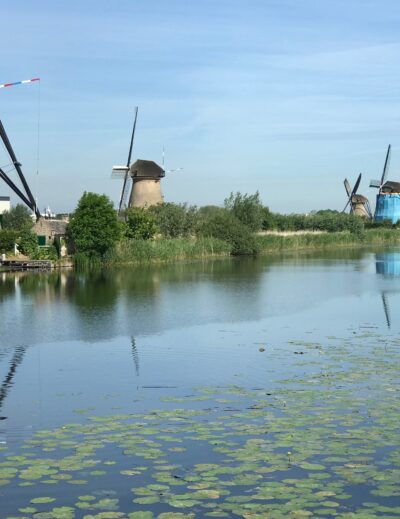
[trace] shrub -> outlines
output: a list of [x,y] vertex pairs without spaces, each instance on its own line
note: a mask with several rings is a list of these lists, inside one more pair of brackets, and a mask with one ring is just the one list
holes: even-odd
[[210,236],[225,241],[231,245],[231,255],[256,255],[259,251],[259,247],[254,237],[249,228],[245,225],[228,210],[221,209],[205,220],[199,225],[198,230],[199,234],[206,236]]
[[191,235],[194,231],[197,220],[197,208],[194,206],[187,206],[187,204],[164,203],[149,208],[148,211],[154,215],[156,223],[161,233],[164,237],[173,238]]
[[137,208],[131,208],[126,210],[124,215],[126,224],[125,235],[127,238],[138,239],[150,239],[157,233],[158,229],[156,223],[156,219],[155,214],[145,209]]
[[2,229],[4,230],[0,230],[0,253],[10,252],[13,251],[17,238],[17,232],[11,229]]
[[19,251],[23,254],[32,258],[37,254],[38,250],[38,243],[36,234],[28,229],[23,229],[19,234],[17,242]]
[[341,213],[337,211],[327,210],[323,210],[307,214],[296,214],[284,215],[276,213],[270,213],[268,209],[264,207],[264,212],[263,229],[267,230],[274,229],[281,231],[301,231],[305,230],[314,231],[339,232],[348,231],[354,233],[362,233],[364,229],[365,223],[363,219],[352,214]]
[[77,252],[83,253],[90,256],[103,255],[119,238],[121,233],[121,229],[112,203],[106,195],[100,195],[95,193],[85,192],[81,198],[68,226],[67,230],[69,237],[73,240]]
[[258,190],[254,195],[245,194],[243,195],[238,192],[235,194],[231,193],[229,197],[224,202],[225,208],[231,212],[234,216],[250,229],[253,231],[261,230],[265,214],[265,210],[261,203]]

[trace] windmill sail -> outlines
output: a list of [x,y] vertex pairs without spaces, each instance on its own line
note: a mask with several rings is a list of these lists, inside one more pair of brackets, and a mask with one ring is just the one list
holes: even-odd
[[130,184],[129,179],[129,171],[131,163],[131,159],[136,126],[138,111],[138,107],[135,107],[135,116],[132,131],[128,156],[121,193],[119,205],[119,213],[125,209],[127,204],[127,199],[129,191]]
[[13,167],[17,173],[23,187],[25,193],[18,187],[4,170],[0,168],[0,177],[17,195],[35,214],[38,220],[40,217],[40,212],[36,205],[36,202],[26,180],[21,168],[21,163],[18,161],[2,122],[0,121],[0,137],[4,144],[12,163]]

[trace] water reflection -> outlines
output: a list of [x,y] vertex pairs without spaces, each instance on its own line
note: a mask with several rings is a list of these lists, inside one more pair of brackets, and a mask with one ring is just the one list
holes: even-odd
[[[400,275],[400,252],[382,253],[376,254],[358,250],[345,250],[317,254],[305,253],[282,257],[245,258],[238,260],[225,260],[144,268],[125,268],[84,273],[67,270],[48,273],[0,273],[0,356],[19,345],[70,340],[82,340],[86,342],[106,341],[119,336],[134,337],[162,333],[167,330],[216,322],[232,322],[255,321],[276,315],[287,315],[324,304],[335,298],[347,296],[359,297],[363,292],[374,291],[384,295],[387,319],[390,323],[388,294],[396,289],[386,278]],[[372,268],[382,277],[378,289],[368,274]]]
[[24,357],[26,351],[26,347],[22,346],[16,348],[10,362],[8,371],[0,387],[0,421],[7,418],[1,415],[1,411],[5,400],[13,384],[13,380],[18,367],[21,363]]
[[131,341],[132,355],[134,363],[136,376],[139,377],[140,373],[139,354],[135,339],[134,337],[131,337]]
[[[400,277],[400,252],[387,252],[385,253],[376,254],[376,273],[383,276],[386,280],[390,280],[392,278]],[[382,302],[386,320],[387,325],[390,330],[391,327],[391,321],[390,304],[389,300],[388,291],[383,290],[381,294]]]

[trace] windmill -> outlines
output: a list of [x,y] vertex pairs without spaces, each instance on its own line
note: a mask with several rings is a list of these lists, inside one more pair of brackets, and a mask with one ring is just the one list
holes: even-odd
[[366,218],[372,218],[372,213],[370,207],[369,201],[366,197],[362,195],[357,193],[361,180],[362,174],[360,173],[357,179],[353,189],[352,189],[350,184],[346,177],[344,184],[345,188],[348,198],[346,205],[343,211],[344,213],[347,208],[350,204],[350,214],[354,214]]
[[371,180],[370,187],[379,189],[376,201],[376,206],[374,218],[377,221],[390,220],[394,225],[400,218],[400,182],[387,181],[388,174],[391,156],[391,146],[389,143],[384,164],[382,175],[380,180]]
[[127,207],[138,207],[143,208],[158,204],[163,202],[163,197],[161,191],[160,181],[165,175],[165,171],[153,161],[145,160],[138,160],[133,164],[131,164],[132,151],[138,111],[138,106],[135,109],[135,116],[126,166],[114,166],[112,172],[112,178],[123,178],[123,183],[118,210],[120,215]]

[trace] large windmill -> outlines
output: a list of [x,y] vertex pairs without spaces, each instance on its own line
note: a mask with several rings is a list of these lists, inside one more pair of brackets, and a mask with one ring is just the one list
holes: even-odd
[[[4,145],[11,162],[4,166],[0,167],[0,177],[14,192],[20,199],[23,202],[32,210],[35,215],[37,220],[39,220],[41,215],[35,200],[23,173],[21,168],[21,164],[18,160],[13,149],[1,120],[0,121],[0,138]],[[11,175],[15,173],[16,172],[22,185],[21,187],[18,187]]]
[[126,166],[114,166],[112,172],[112,178],[123,178],[123,183],[118,210],[120,214],[128,207],[149,207],[163,202],[160,181],[165,175],[164,169],[152,161],[146,160],[137,160],[131,165],[132,152],[136,126],[138,111],[138,107],[136,107],[134,121]]
[[391,146],[389,143],[384,164],[382,175],[380,180],[371,180],[370,187],[379,189],[376,201],[376,206],[374,218],[377,221],[390,220],[394,225],[400,218],[400,182],[387,181],[388,174],[391,156]]
[[347,208],[350,204],[350,214],[354,214],[366,218],[372,218],[372,213],[370,207],[369,201],[366,197],[362,195],[357,193],[361,180],[362,174],[360,173],[352,190],[350,183],[347,178],[344,180],[344,184],[348,199],[345,207],[343,210],[344,213]]

